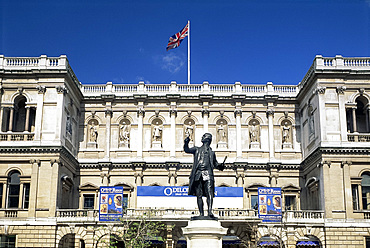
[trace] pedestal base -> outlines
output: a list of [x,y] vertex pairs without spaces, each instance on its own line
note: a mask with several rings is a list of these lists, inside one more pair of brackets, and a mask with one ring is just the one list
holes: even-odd
[[251,142],[250,145],[250,149],[260,149],[260,143],[258,142]]
[[222,227],[219,221],[213,220],[191,220],[185,228],[182,228],[183,234],[187,241],[187,248],[222,248],[222,237],[226,235],[228,229]]
[[224,142],[221,141],[217,143],[217,148],[222,149],[222,148],[227,149],[227,144],[228,143]]
[[162,148],[162,144],[161,141],[153,141],[152,144],[152,149],[161,149]]

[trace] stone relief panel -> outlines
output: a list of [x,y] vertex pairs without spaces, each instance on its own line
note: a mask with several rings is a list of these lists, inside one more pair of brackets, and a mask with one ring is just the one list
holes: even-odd
[[131,121],[126,118],[125,118],[121,120],[119,124],[119,147],[122,148],[129,149],[130,147],[130,139]]
[[258,120],[256,119],[251,119],[248,124],[249,131],[250,145],[250,149],[259,149],[260,147],[260,124]]
[[290,120],[286,119],[284,119],[281,123],[282,142],[282,147],[283,149],[288,148],[292,148],[292,124]]
[[189,145],[192,146],[194,145],[194,141],[195,127],[195,121],[191,118],[187,118],[184,122],[184,129],[183,131],[184,135],[183,139],[189,137],[190,139]]
[[217,134],[216,138],[217,142],[217,148],[227,148],[228,146],[228,125],[227,121],[223,118],[216,120],[216,128]]
[[163,147],[162,144],[163,123],[160,118],[156,118],[152,121],[151,125],[152,141],[152,148],[156,149],[160,149]]
[[99,123],[96,119],[92,119],[88,121],[87,126],[87,141],[88,139],[87,146],[89,148],[97,148],[98,146],[97,142],[98,136],[98,131]]

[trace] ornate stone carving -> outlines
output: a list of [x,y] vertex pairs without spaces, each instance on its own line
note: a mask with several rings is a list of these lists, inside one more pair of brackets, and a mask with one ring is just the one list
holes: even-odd
[[256,148],[260,148],[260,128],[259,121],[255,119],[251,119],[249,123],[249,129],[250,147],[251,149]]
[[109,117],[107,116],[112,117],[113,115],[113,110],[111,108],[107,108],[106,110],[105,108],[105,117]]
[[188,137],[190,138],[190,143],[194,143],[195,126],[195,121],[193,119],[189,118],[187,118],[184,123],[184,139]]
[[274,114],[274,110],[269,108],[269,109],[266,110],[266,114],[268,118],[271,114],[272,117]]
[[137,113],[137,117],[141,116],[144,117],[145,115],[145,110],[144,109],[140,107],[139,109],[138,107]]
[[317,88],[317,93],[322,94],[324,94],[326,90],[326,87],[320,86],[318,87]]
[[46,87],[44,86],[39,85],[35,88],[37,89],[39,94],[44,94],[46,91]]
[[234,112],[234,117],[236,118],[238,116],[242,117],[242,110],[240,109],[235,109]]
[[176,118],[177,116],[177,110],[175,109],[170,109],[169,112],[170,116],[175,115]]
[[228,127],[227,122],[224,118],[220,118],[222,119],[217,120],[216,125],[217,137],[216,135],[217,144],[217,148],[227,148],[228,142]]
[[131,122],[127,119],[126,118],[122,120],[119,125],[119,147],[122,148],[126,148],[126,149],[130,148],[130,138]]
[[336,91],[338,94],[344,94],[344,93],[346,89],[346,87],[344,86],[337,86]]
[[281,124],[282,140],[282,148],[292,148],[292,125],[290,121],[286,119],[287,120],[283,120]]
[[163,124],[161,119],[157,118],[155,118],[152,122],[152,148],[159,149],[163,148],[162,147],[162,142]]
[[210,113],[209,109],[202,109],[202,116],[203,118],[206,114],[208,118],[210,114]]
[[63,94],[67,93],[67,90],[65,86],[61,86],[59,85],[55,87],[58,94],[62,94],[63,92]]

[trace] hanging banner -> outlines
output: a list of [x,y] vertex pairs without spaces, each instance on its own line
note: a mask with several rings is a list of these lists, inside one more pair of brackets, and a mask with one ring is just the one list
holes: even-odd
[[119,187],[112,187],[106,186],[108,187],[100,187],[99,208],[99,221],[116,221],[120,220],[121,217],[122,219],[123,207],[123,187],[117,186]]
[[259,218],[261,218],[263,222],[281,222],[282,218],[281,196],[281,188],[271,188],[265,187],[263,188],[258,188],[258,212]]
[[[141,208],[168,208],[191,209],[197,209],[197,202],[194,196],[188,196],[188,186],[137,186],[137,206]],[[213,207],[216,208],[243,208],[243,187],[215,187],[215,195]]]

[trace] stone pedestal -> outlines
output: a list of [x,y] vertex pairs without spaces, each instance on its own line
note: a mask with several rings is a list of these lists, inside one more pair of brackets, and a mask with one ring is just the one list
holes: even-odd
[[292,144],[289,142],[285,142],[287,143],[283,143],[282,148],[285,149],[292,149]]
[[222,149],[222,148],[227,149],[227,144],[228,143],[224,142],[221,141],[217,143],[217,148]]
[[251,142],[250,145],[250,149],[260,149],[260,143],[258,142]]
[[152,149],[162,149],[162,145],[161,141],[153,141],[152,144]]
[[97,147],[97,143],[95,142],[88,142],[87,144],[87,148],[90,149],[96,149]]
[[228,229],[222,227],[219,221],[215,220],[191,220],[185,228],[182,228],[183,234],[186,239],[187,243],[187,248],[222,248],[222,237],[226,235]]

